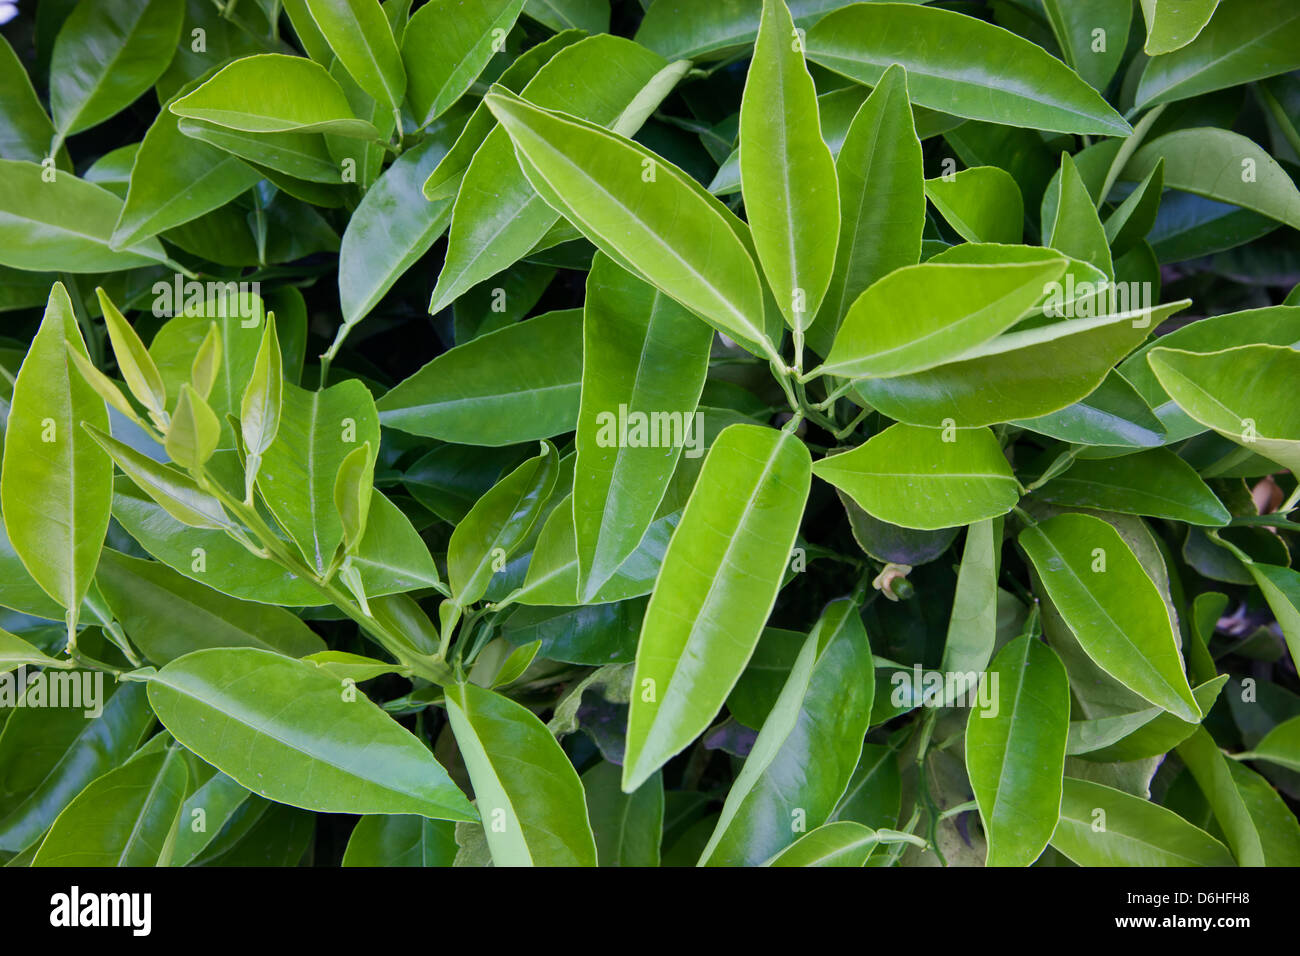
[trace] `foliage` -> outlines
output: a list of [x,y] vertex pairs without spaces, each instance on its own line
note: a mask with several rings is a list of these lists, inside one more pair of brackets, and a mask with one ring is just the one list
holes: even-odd
[[1206,865],[1300,864],[1300,574],[1290,568],[1300,461],[1300,261],[1300,8],[1290,0],[922,2],[788,0],[43,0],[23,4],[0,46],[0,365],[5,431],[0,490],[0,857],[10,865]]

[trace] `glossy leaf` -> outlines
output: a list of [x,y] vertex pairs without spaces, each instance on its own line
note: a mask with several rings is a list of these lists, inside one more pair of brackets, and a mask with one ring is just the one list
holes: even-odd
[[6,430],[3,469],[0,473],[0,498],[8,540],[35,581],[67,611],[69,634],[73,634],[80,607],[90,585],[107,528],[112,496],[112,463],[82,426],[83,422],[106,429],[109,421],[102,399],[67,362],[66,349],[71,347],[84,356],[86,352],[71,303],[63,284],[54,285],[41,325],[14,383]]
[[749,659],[770,610],[795,538],[811,479],[810,455],[797,438],[774,430],[738,425],[726,429],[713,446],[668,549],[643,625],[629,719],[623,781],[625,791],[633,790],[709,725]]
[[988,866],[1027,866],[1039,857],[1055,830],[1062,799],[1062,786],[1070,703],[1067,674],[1053,650],[1026,634],[1007,645],[993,661],[983,679],[996,682],[992,708],[972,707],[967,725],[966,764],[988,840]]
[[762,17],[740,110],[741,176],[757,256],[789,326],[802,333],[816,315],[828,287],[836,256],[834,243],[840,228],[840,211],[835,162],[822,141],[816,89],[804,63],[803,46],[784,0],[764,0]]
[[395,110],[400,109],[406,90],[407,78],[402,59],[390,25],[379,6],[369,0],[306,0],[306,7],[320,32],[349,74],[369,96]]
[[596,842],[598,859],[601,866],[659,866],[664,812],[664,791],[661,776],[654,775],[631,794],[622,793],[620,782],[621,772],[617,766],[608,762],[600,762],[585,772],[582,778],[591,825]]
[[704,383],[712,334],[708,326],[658,291],[601,255],[589,273],[583,321],[583,382],[576,441],[578,456],[575,471],[573,502],[581,598],[588,601],[637,548],[654,517],[684,448],[693,457],[701,453],[702,427],[694,415]]
[[1003,29],[959,13],[919,5],[863,3],[843,7],[820,20],[807,34],[808,57],[817,63],[863,84],[874,85],[892,62],[906,67],[912,100],[916,104],[975,119],[1063,132],[1127,135],[1129,127],[1079,76],[1039,47]]
[[448,716],[475,791],[478,814],[483,820],[493,863],[498,866],[596,866],[597,850],[588,817],[582,783],[566,756],[548,730],[531,712],[513,701],[472,684],[453,684],[446,688]]
[[998,516],[1010,510],[1020,498],[1019,486],[992,432],[986,429],[951,431],[897,424],[883,431],[858,448],[822,459],[812,467],[815,474],[849,494],[868,514],[901,527],[936,530]]
[[323,812],[368,813],[414,813],[436,819],[475,820],[473,809],[424,745],[361,694],[340,692],[340,682],[311,665],[256,648],[197,650],[162,667],[148,682],[149,702],[164,725],[183,745],[254,792],[278,802]]
[[1020,540],[1047,593],[1084,650],[1097,665],[1142,697],[1187,721],[1199,721],[1201,714],[1182,668],[1174,627],[1169,612],[1147,569],[1111,525],[1101,519],[1085,514],[1062,514],[1021,531]]
[[1036,493],[1038,497],[1061,505],[1166,518],[1198,525],[1221,526],[1229,521],[1230,513],[1189,465],[1172,452],[1164,449],[1154,450],[1112,459],[1078,461],[1060,476],[1051,480]]

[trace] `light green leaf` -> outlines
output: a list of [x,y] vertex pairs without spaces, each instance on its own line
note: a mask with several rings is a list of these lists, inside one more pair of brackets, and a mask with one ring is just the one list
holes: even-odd
[[466,444],[498,446],[551,437],[576,428],[582,376],[582,314],[579,309],[547,313],[483,336],[449,350],[385,394],[377,403],[381,424],[417,435]]
[[[251,502],[252,494],[264,454],[274,443],[282,418],[284,388],[282,355],[273,316],[268,313],[255,360],[240,402],[239,421],[245,459],[246,499]],[[301,417],[297,428],[302,428]]]
[[850,495],[857,504],[874,517],[902,527],[933,530],[966,524],[1007,513],[1019,500],[1019,485],[991,430],[939,430],[897,423],[851,451],[829,456],[813,465],[814,474]]
[[7,673],[20,667],[31,665],[46,667],[66,668],[72,666],[70,661],[53,659],[28,642],[6,631],[0,630],[0,674]]
[[895,270],[869,287],[850,307],[820,373],[852,378],[894,376],[918,372],[960,358],[1011,327],[1043,296],[1046,286],[1064,274],[1065,258],[1034,262],[995,265],[944,263],[924,263]]
[[[335,487],[341,469],[351,453],[364,446],[377,450],[380,442],[379,420],[367,387],[357,379],[349,379],[323,390],[308,391],[285,382],[282,387],[282,408],[274,441],[266,448],[256,483],[263,499],[318,574],[327,569],[344,537],[344,524],[335,503]],[[355,477],[356,484],[371,487],[374,462],[368,452]]]
[[1090,515],[1069,513],[1056,516],[1022,531],[1019,539],[1047,593],[1086,653],[1097,665],[1143,698],[1188,721],[1200,721],[1201,713],[1183,671],[1175,630],[1169,611],[1151,575],[1111,524]]
[[210,459],[215,451],[220,438],[221,426],[214,412],[187,382],[182,386],[179,400],[168,428],[165,445],[168,456],[177,464],[186,469],[198,469]]
[[[840,228],[834,268],[826,296],[807,337],[817,354],[826,355],[849,307],[872,284],[895,269],[919,262],[921,236],[925,222],[925,201],[921,146],[914,128],[904,69],[892,66],[857,110],[847,128],[836,162],[840,208]],[[821,124],[826,134],[825,116]]]
[[537,717],[514,701],[472,684],[458,683],[445,688],[448,717],[471,780],[494,866],[596,866],[597,850],[588,817],[582,783],[559,744]]
[[1060,807],[1070,705],[1069,684],[1064,667],[1049,647],[1027,634],[1009,643],[994,659],[983,679],[993,682],[993,707],[971,709],[966,732],[966,763],[988,843],[987,866],[1028,866],[1043,852],[1056,826]]
[[1104,227],[1100,220],[1097,209],[1087,188],[1081,179],[1074,161],[1068,153],[1062,153],[1060,195],[1054,220],[1049,230],[1047,222],[1043,223],[1044,233],[1048,235],[1047,245],[1075,259],[1086,262],[1098,268],[1109,278],[1114,277],[1114,267]]
[[538,108],[505,93],[495,91],[486,101],[513,140],[533,187],[606,254],[650,282],[758,356],[776,359],[776,352],[765,331],[763,293],[744,226],[685,173],[653,153],[612,132]]
[[[487,135],[465,171],[452,215],[446,259],[431,300],[430,312],[437,313],[477,283],[487,280],[530,253],[561,220],[559,213],[540,195],[527,178],[505,129],[497,128]],[[586,38],[557,52],[524,87],[521,95],[537,107],[557,110],[629,136],[635,133],[689,65],[684,62],[674,65],[622,38],[604,35]],[[618,61],[620,68],[610,74],[607,64]]]
[[1147,55],[1153,57],[1172,52],[1185,46],[1196,38],[1208,23],[1218,7],[1220,0],[1145,0],[1141,0],[1142,13],[1146,22],[1147,34],[1144,51]]
[[472,807],[424,745],[356,690],[343,695],[340,682],[312,664],[253,648],[197,650],[162,667],[148,682],[149,702],[164,725],[183,745],[252,791],[280,803],[326,813],[413,813],[437,819],[473,821],[476,817]]
[[91,583],[108,524],[112,495],[112,463],[81,426],[83,422],[107,429],[109,416],[101,398],[68,364],[65,350],[70,346],[85,358],[86,352],[70,299],[62,283],[54,284],[42,322],[15,380],[6,429],[3,469],[0,473],[0,505],[9,541],[34,580],[67,611],[69,634],[73,635],[81,604]]
[[828,287],[836,257],[835,245],[840,227],[840,207],[835,162],[822,140],[816,90],[804,60],[802,43],[784,0],[765,0],[753,59],[750,65],[740,110],[741,174],[748,217],[759,261],[788,324],[800,334],[816,316]]
[[1207,730],[1201,727],[1177,748],[1177,753],[1192,774],[1210,806],[1239,866],[1267,866],[1264,841],[1257,822],[1235,777],[1234,771],[1244,771],[1252,776],[1248,770],[1232,763],[1224,756]]
[[1036,44],[984,21],[951,11],[920,5],[860,3],[838,9],[821,20],[807,33],[808,58],[827,68],[864,84],[874,85],[893,62],[907,68],[910,96],[915,104],[974,119],[1035,129],[1125,136],[1131,131],[1127,123],[1079,76]]
[[0,159],[0,264],[21,270],[43,272],[55,269],[63,272],[88,273],[133,269],[166,261],[164,250],[156,238],[148,238],[119,251],[111,247],[111,238],[123,207],[122,200],[103,187],[77,178],[68,172],[49,170],[35,163]]
[[1272,729],[1253,747],[1248,755],[1233,755],[1238,759],[1251,759],[1262,760],[1300,772],[1300,717],[1296,717],[1279,724]]
[[637,548],[662,501],[684,446],[691,457],[702,453],[702,427],[695,414],[708,368],[712,329],[673,301],[600,254],[588,274],[583,323],[583,382],[576,440],[577,448],[573,500],[579,570],[579,598],[588,602]]
[[1062,0],[1044,0],[1043,7],[1053,31],[1062,48],[1066,62],[1086,81],[1097,90],[1104,92],[1124,57],[1133,14],[1132,0],[1093,0],[1086,4]]
[[950,178],[940,177],[925,181],[925,195],[958,234],[969,242],[981,242],[1019,244],[1023,237],[1024,209],[1020,188],[1009,173],[997,166],[980,166],[961,170]]
[[1123,169],[1122,175],[1127,179],[1142,180],[1163,160],[1165,186],[1255,211],[1300,230],[1300,191],[1286,170],[1267,152],[1245,136],[1225,129],[1193,128],[1168,133],[1141,147]]
[[1144,867],[1233,866],[1233,860],[1225,846],[1169,809],[1119,790],[1093,782],[1066,777],[1059,822],[1051,845],[1080,866],[1140,866]]
[[1244,448],[1300,473],[1300,408],[1278,389],[1279,383],[1295,381],[1300,372],[1300,352],[1282,346],[1252,345],[1203,354],[1160,347],[1151,350],[1146,357],[1161,386],[1191,418]]
[[941,669],[946,672],[962,674],[983,673],[992,657],[997,634],[998,600],[997,584],[1001,528],[999,522],[984,520],[971,524],[968,528],[948,626]]
[[819,827],[805,834],[764,865],[778,867],[862,867],[879,842],[878,832],[870,828],[850,821],[836,821]]
[[494,54],[496,42],[510,32],[524,4],[524,0],[433,0],[420,8],[412,17],[403,36],[401,58],[409,79],[408,97],[418,126],[423,127],[435,120],[466,92]]
[[407,87],[407,77],[392,29],[380,6],[371,0],[306,0],[307,9],[322,35],[352,78],[370,97],[394,110],[400,110]]
[[58,30],[50,63],[50,102],[59,140],[94,126],[118,113],[145,92],[166,70],[177,50],[185,7],[171,0],[80,0]]
[[734,425],[726,428],[712,447],[664,559],[640,635],[628,727],[623,786],[629,792],[705,730],[726,699],[752,653],[774,601],[795,540],[811,480],[811,459],[801,441],[788,434],[754,426]]
[[379,132],[371,123],[355,117],[342,89],[323,67],[305,58],[280,54],[263,54],[242,58],[230,63],[197,89],[173,102],[169,108],[174,114],[253,133],[324,132],[347,137],[379,139]]
[[53,125],[34,89],[23,65],[7,39],[0,36],[0,87],[6,91],[6,102],[0,108],[0,158],[40,163],[48,155],[55,133]]

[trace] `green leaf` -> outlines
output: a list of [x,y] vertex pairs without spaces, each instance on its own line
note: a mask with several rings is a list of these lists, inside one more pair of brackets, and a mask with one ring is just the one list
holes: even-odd
[[87,431],[132,482],[178,522],[194,528],[224,531],[237,528],[217,498],[198,486],[192,478],[172,467],[159,463],[95,428],[87,426]]
[[69,635],[73,635],[79,610],[92,580],[108,524],[112,495],[112,463],[80,425],[84,422],[107,429],[109,419],[102,399],[69,365],[65,354],[69,345],[86,358],[85,348],[69,297],[62,283],[54,284],[42,322],[15,380],[6,429],[3,469],[0,473],[0,504],[9,541],[33,579],[67,612]]
[[65,172],[48,169],[34,163],[0,159],[0,265],[30,271],[57,269],[62,272],[87,273],[133,269],[165,261],[165,252],[156,238],[149,238],[119,251],[113,248],[110,241],[123,207],[122,201],[106,189]]
[[333,491],[334,504],[342,525],[342,544],[348,553],[355,552],[364,535],[373,488],[373,476],[374,462],[370,442],[365,443],[347,454],[339,468]]
[[1295,228],[1300,228],[1300,191],[1286,170],[1264,150],[1245,136],[1224,129],[1194,128],[1168,133],[1141,147],[1122,170],[1124,178],[1140,181],[1153,172],[1160,161],[1164,163],[1164,186],[1255,211]]
[[1086,514],[1061,514],[1022,531],[1019,540],[1052,601],[1086,653],[1102,669],[1148,701],[1187,721],[1199,721],[1202,716],[1182,668],[1175,627],[1153,578],[1116,530],[1108,522]]
[[1146,357],[1161,386],[1191,418],[1239,445],[1295,471],[1300,471],[1300,409],[1276,388],[1277,383],[1293,381],[1300,372],[1300,353],[1288,347],[1265,345],[1252,345],[1203,354],[1160,347],[1151,350]]
[[[0,790],[0,850],[17,853],[38,841],[62,810],[90,783],[122,763],[135,749],[144,733],[155,723],[142,686],[134,684],[115,685],[106,681],[102,692],[94,692],[103,710],[97,715],[88,694],[83,694],[84,709],[20,707],[8,717],[0,734],[0,766],[5,768],[4,786]],[[82,691],[94,691],[95,673],[75,670],[69,675],[81,681]]]
[[165,446],[169,457],[177,464],[188,469],[198,469],[212,457],[219,441],[221,432],[220,423],[211,409],[188,383],[182,386],[179,400],[168,429]]
[[574,429],[578,415],[582,374],[582,314],[578,309],[548,313],[479,337],[444,353],[384,395],[377,403],[381,424],[410,433],[465,444],[499,446],[552,437]]
[[414,815],[370,815],[360,819],[351,834],[340,865],[347,867],[450,867],[456,857],[455,824],[448,821],[437,821]]
[[836,257],[835,243],[840,229],[840,209],[835,162],[822,140],[816,90],[804,60],[802,38],[796,31],[785,0],[765,0],[753,59],[749,68],[740,110],[741,174],[747,212],[758,258],[788,325],[801,334],[816,315],[830,283]]
[[448,578],[455,599],[463,607],[478,601],[486,590],[492,574],[504,567],[505,563],[528,535],[555,487],[558,471],[558,457],[555,446],[543,441],[541,454],[526,461],[502,479],[480,499],[454,530],[448,548]]
[[227,65],[197,89],[173,102],[169,108],[176,115],[254,133],[327,132],[335,135],[365,139],[379,139],[378,130],[367,121],[355,117],[342,89],[323,67],[305,58],[280,54],[265,54],[241,58]]
[[1023,201],[1019,187],[1009,173],[997,166],[979,166],[960,171],[949,178],[941,177],[925,181],[925,195],[958,234],[969,242],[981,242],[1019,244],[1022,240],[1024,215]]
[[796,824],[812,829],[826,823],[855,773],[871,714],[875,686],[873,658],[857,603],[844,599],[831,603],[813,628],[726,799],[718,824],[699,860],[702,865],[759,865],[792,842]]
[[[1091,195],[1082,180],[1069,153],[1062,153],[1060,196],[1047,245],[1075,259],[1086,262],[1098,268],[1109,278],[1114,276],[1114,268],[1105,230]],[[1047,222],[1043,222],[1044,233],[1049,233]]]
[[1041,298],[1047,285],[1062,276],[1067,260],[1060,258],[1043,261],[996,265],[945,263],[926,263],[897,269],[869,287],[850,307],[820,373],[851,378],[897,376],[918,372],[958,359],[1011,327]]
[[176,830],[171,857],[171,866],[184,866],[193,862],[210,845],[230,836],[225,826],[232,821],[237,825],[242,810],[244,818],[254,816],[250,809],[263,802],[226,775],[217,771],[189,794],[181,808],[180,825]]
[[260,177],[257,171],[224,150],[192,138],[181,132],[179,117],[170,111],[168,102],[160,111],[141,142],[132,166],[130,185],[111,236],[113,248],[126,247],[181,224],[189,222],[224,205],[256,184]]
[[255,793],[275,801],[324,813],[413,813],[439,820],[476,820],[473,809],[424,745],[365,697],[313,665],[257,648],[201,649],[169,663],[148,680],[149,701],[162,723],[183,745]]
[[[264,455],[273,444],[282,420],[284,387],[282,358],[279,341],[275,332],[273,315],[267,314],[258,351],[240,402],[239,417],[245,462],[246,499],[251,502],[253,490]],[[300,415],[296,437],[301,436],[302,422]]]
[[1170,53],[1185,46],[1196,39],[1214,14],[1221,0],[1192,0],[1185,2],[1178,0],[1141,0],[1141,6],[1148,30],[1143,52],[1152,57]]
[[1237,759],[1243,759],[1247,756],[1251,759],[1262,760],[1294,770],[1300,770],[1300,717],[1296,717],[1279,724],[1272,729],[1253,747],[1248,755],[1235,755]]
[[900,527],[934,530],[966,524],[1007,513],[1019,499],[1021,489],[991,430],[932,429],[896,423],[856,449],[824,458],[813,466],[814,474],[845,492],[870,515]]
[[7,39],[0,37],[0,87],[6,90],[6,103],[0,109],[0,158],[40,163],[47,156],[55,134],[53,125],[34,89],[22,63]]
[[[686,57],[694,59],[743,49],[753,45],[758,34],[763,0],[733,0],[703,4],[688,0],[653,0],[636,34],[637,42],[669,58]],[[798,26],[806,28],[824,14],[841,5],[841,0],[791,0],[789,7]]]
[[[1079,401],[1048,415],[1019,420],[1015,424],[1068,442],[1097,447],[1106,452],[1155,447],[1161,444],[1165,436],[1164,426],[1138,392],[1119,372],[1111,370],[1099,386]],[[1086,457],[1091,453],[1086,449],[1081,455]]]
[[754,426],[736,425],[726,428],[712,447],[664,559],[646,615],[638,648],[627,736],[623,786],[629,792],[704,731],[723,704],[752,653],[773,603],[795,539],[811,482],[811,460],[802,442],[788,434]]
[[1000,524],[988,519],[971,524],[968,528],[948,626],[941,669],[946,672],[966,674],[984,672],[993,654],[997,633],[998,603],[997,575],[999,562]]
[[412,17],[403,36],[401,56],[409,79],[408,97],[418,126],[424,127],[436,119],[467,91],[497,50],[495,44],[510,32],[524,4],[523,0],[433,0],[420,8]]
[[849,821],[836,821],[817,828],[805,834],[764,865],[780,867],[862,867],[879,842],[877,832],[871,828]]
[[597,850],[589,820],[581,781],[558,743],[537,717],[515,702],[473,684],[457,683],[445,688],[448,718],[474,788],[478,811],[495,866],[596,866]]
[[118,621],[147,658],[160,666],[191,652],[205,648],[236,647],[259,648],[292,657],[303,657],[326,649],[324,643],[300,619],[282,608],[240,601],[187,578],[157,562],[141,560],[105,548],[98,567],[96,582]]
[[1093,782],[1066,777],[1059,822],[1051,845],[1080,866],[1186,867],[1191,866],[1225,867],[1235,865],[1225,846],[1169,809],[1119,790]]
[[1131,131],[1127,123],[1078,75],[1038,46],[992,24],[951,11],[917,5],[861,3],[844,7],[823,18],[807,33],[808,58],[827,68],[866,85],[875,85],[889,66],[897,62],[907,69],[911,99],[915,104],[978,120],[1051,131],[1125,136]]
[[432,131],[423,142],[402,154],[370,187],[349,220],[339,250],[339,297],[343,321],[335,339],[340,342],[354,325],[364,319],[403,274],[425,254],[450,223],[451,204],[446,201],[426,205],[421,189],[429,174],[447,154],[453,125]]
[[599,866],[656,867],[660,865],[660,850],[664,813],[664,790],[661,776],[656,773],[631,794],[624,794],[620,787],[621,770],[609,761],[601,761],[582,774],[581,780],[585,791],[589,818],[596,843]]
[[[369,391],[359,380],[351,379],[318,391],[308,391],[287,383],[282,386],[282,404],[274,440],[266,449],[256,481],[263,500],[318,574],[325,572],[344,537],[344,523],[335,504],[335,487],[342,467],[352,453],[366,446],[377,450],[380,442],[379,422]],[[354,480],[368,490],[372,484],[373,460],[368,451]]]
[[861,381],[854,388],[871,406],[894,419],[916,425],[940,427],[948,420],[963,428],[1046,415],[1062,409],[1090,394],[1106,378],[1111,368],[1166,317],[1188,306],[1189,299],[1149,309],[1115,313],[1087,319],[1077,318],[1007,333],[947,364],[912,375]]
[[66,668],[71,666],[71,662],[64,660],[58,660],[50,657],[28,642],[6,631],[0,630],[0,675],[27,665],[46,667]]
[[554,30],[563,30],[571,28],[579,28],[593,34],[608,32],[610,24],[609,0],[528,0],[525,11],[528,16]]
[[[1181,48],[1148,61],[1137,86],[1135,109],[1144,109],[1288,72],[1300,67],[1300,9],[1288,0],[1256,0],[1249,2],[1232,1],[1224,4],[1194,40]],[[1202,8],[1208,0],[1193,0],[1178,7]],[[1170,6],[1169,0],[1162,0],[1162,6]]]
[[577,448],[573,501],[579,571],[579,598],[588,602],[635,550],[655,516],[685,446],[689,457],[701,453],[701,425],[695,414],[707,372],[712,330],[690,313],[604,256],[597,257],[588,276],[583,323],[583,382],[576,440]]
[[119,112],[152,86],[167,68],[179,44],[184,5],[168,0],[81,0],[60,27],[50,63],[50,103],[59,140],[97,125]]
[[891,67],[851,118],[836,160],[840,209],[839,235],[834,267],[825,299],[809,332],[809,342],[820,355],[826,354],[850,305],[874,282],[896,269],[917,264],[925,218],[925,199],[921,147],[914,127],[904,69]]
[[[1148,759],[1166,754],[1196,731],[1200,724],[1185,721],[1157,706],[1141,711],[1071,723],[1071,745],[1068,752],[1095,762],[1126,762]],[[1194,688],[1193,693],[1202,712],[1208,714],[1229,676],[1221,675]]]
[[1035,493],[1037,497],[1060,505],[1164,518],[1196,525],[1224,526],[1232,516],[1191,466],[1168,449],[1153,449],[1140,453],[1112,459],[1077,461],[1063,474],[1051,480]]
[[[484,102],[480,101],[447,155],[430,174],[423,187],[425,197],[430,200],[454,198],[462,178],[475,153],[489,134],[497,127],[496,120]],[[568,30],[525,50],[497,79],[496,83],[517,94],[557,52],[583,38],[585,34],[579,30]]]
[[534,107],[519,98],[499,92],[488,94],[487,103],[511,137],[533,187],[606,254],[650,282],[758,356],[777,358],[764,329],[763,293],[744,226],[685,173],[632,141],[581,121]]
[[1200,728],[1177,747],[1177,753],[1186,765],[1209,804],[1239,866],[1266,866],[1265,847],[1260,830],[1233,771],[1246,769],[1229,762],[1205,728]]
[[1284,635],[1293,662],[1300,661],[1300,572],[1287,568],[1246,560],[1245,555],[1237,549],[1233,551],[1243,562],[1273,613]]
[[1007,645],[994,659],[983,679],[993,682],[993,707],[971,709],[966,732],[966,763],[988,843],[987,866],[1027,866],[1039,857],[1056,827],[1060,808],[1070,705],[1069,683],[1064,668],[1051,648],[1026,634]]
[[1124,57],[1133,14],[1131,0],[1098,0],[1084,5],[1064,0],[1044,0],[1043,7],[1053,31],[1063,50],[1067,64],[1095,89],[1104,92]]
[[407,85],[407,77],[392,29],[381,8],[371,0],[306,0],[307,9],[320,32],[349,74],[370,97],[396,111],[401,108]]
[[[465,170],[453,212],[446,259],[431,300],[430,311],[436,313],[476,285],[512,265],[540,244],[562,218],[528,180],[505,129],[497,128],[487,135]],[[672,64],[622,38],[603,35],[584,39],[557,52],[523,88],[522,95],[535,106],[558,111],[631,136],[682,75],[688,63]],[[620,69],[596,84],[590,78],[605,73],[610,62],[619,62]]]
[[55,821],[32,862],[31,866],[122,867],[167,865],[187,786],[188,775],[181,750],[169,747],[163,752],[140,756],[94,781],[67,806]]

